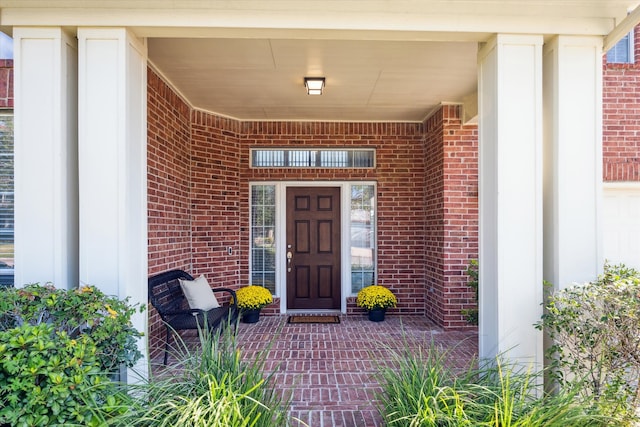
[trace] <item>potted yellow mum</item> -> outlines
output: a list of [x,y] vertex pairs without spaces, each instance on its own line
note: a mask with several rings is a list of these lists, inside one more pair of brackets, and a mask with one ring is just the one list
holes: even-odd
[[259,319],[260,310],[267,305],[272,303],[273,301],[271,293],[268,289],[262,286],[250,285],[236,290],[237,305],[241,312],[243,322],[248,323],[256,323]]
[[397,303],[397,299],[391,290],[379,285],[373,285],[362,288],[357,294],[356,305],[364,308],[368,310],[369,320],[376,322],[379,322],[384,320],[386,309],[390,307],[396,307]]

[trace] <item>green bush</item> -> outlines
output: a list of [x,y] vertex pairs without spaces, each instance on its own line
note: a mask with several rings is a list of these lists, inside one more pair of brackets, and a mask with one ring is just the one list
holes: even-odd
[[42,323],[34,326],[27,324],[0,332],[0,401],[4,403],[0,409],[0,426],[4,423],[15,426],[68,425],[101,425],[101,418],[95,416],[95,408],[110,405],[116,406],[122,399],[115,386],[101,370],[101,365],[97,359],[97,350],[95,345],[87,335],[81,335],[74,339],[70,338],[65,331],[55,331],[53,325]]
[[623,414],[628,420],[635,416],[635,410],[640,402],[640,272],[622,265],[612,266],[605,265],[604,274],[593,282],[572,286],[553,293],[548,297],[545,313],[538,327],[544,329],[554,344],[547,350],[547,357],[552,361],[551,376],[562,388],[574,388],[585,403],[592,404],[611,414]]
[[[479,265],[478,260],[471,259],[467,267],[466,272],[467,276],[469,277],[467,285],[474,290],[475,302],[477,305],[479,298]],[[468,323],[472,325],[478,325],[479,319],[479,312],[478,308],[474,308],[470,309],[463,309],[461,312],[465,317]]]
[[128,303],[105,295],[93,286],[72,290],[60,290],[48,285],[44,286],[33,284],[21,289],[7,288],[0,289],[0,400],[3,404],[0,410],[0,425],[24,426],[49,425],[100,425],[126,408],[127,398],[110,379],[121,365],[132,366],[141,356],[136,345],[136,338],[140,336],[131,323],[131,317],[135,310]]
[[88,335],[97,348],[97,355],[103,371],[116,372],[122,364],[131,368],[142,356],[137,347],[136,340],[141,334],[132,326],[131,317],[137,310],[128,304],[128,299],[120,300],[115,297],[107,296],[95,287],[88,286],[71,290],[57,289],[50,285],[31,284],[20,289],[8,287],[0,289],[0,330],[5,330],[26,324],[35,325],[44,323],[52,325],[56,331],[62,331],[74,339],[82,334]]

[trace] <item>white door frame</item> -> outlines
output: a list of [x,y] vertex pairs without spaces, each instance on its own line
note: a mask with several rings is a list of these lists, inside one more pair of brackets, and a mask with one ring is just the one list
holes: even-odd
[[[283,314],[287,313],[286,243],[286,192],[288,187],[339,187],[340,191],[341,213],[340,212],[341,224],[341,305],[340,312],[344,314],[347,310],[347,298],[351,296],[350,245],[350,239],[343,236],[350,231],[350,185],[372,185],[377,188],[376,181],[295,181],[263,182],[251,181],[249,185],[274,185],[276,189],[276,228],[275,239],[276,253],[275,257],[276,267],[275,279],[276,283],[276,294],[280,299],[280,312]],[[375,212],[376,230],[377,234],[377,212]],[[375,268],[377,276],[377,262]],[[377,235],[376,236],[376,248],[377,246]]]

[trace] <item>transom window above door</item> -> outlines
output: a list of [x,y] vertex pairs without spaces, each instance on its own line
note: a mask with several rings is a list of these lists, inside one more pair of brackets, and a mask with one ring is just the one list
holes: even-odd
[[297,168],[375,168],[375,149],[298,149],[278,148],[276,149],[251,149],[251,167],[262,168],[274,168],[278,167]]

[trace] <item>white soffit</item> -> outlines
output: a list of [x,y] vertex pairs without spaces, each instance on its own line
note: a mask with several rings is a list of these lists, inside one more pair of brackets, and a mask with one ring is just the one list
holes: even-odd
[[[154,68],[196,108],[243,120],[415,121],[421,121],[441,103],[463,103],[475,95],[477,83],[477,45],[496,32],[513,33],[606,35],[623,19],[638,0],[334,0],[217,0],[0,0],[0,25],[9,32],[12,26],[43,25],[67,26],[71,31],[80,26],[125,26],[140,38],[147,38],[150,61]],[[326,86],[323,96],[307,96],[302,82],[305,76],[326,76]]]

